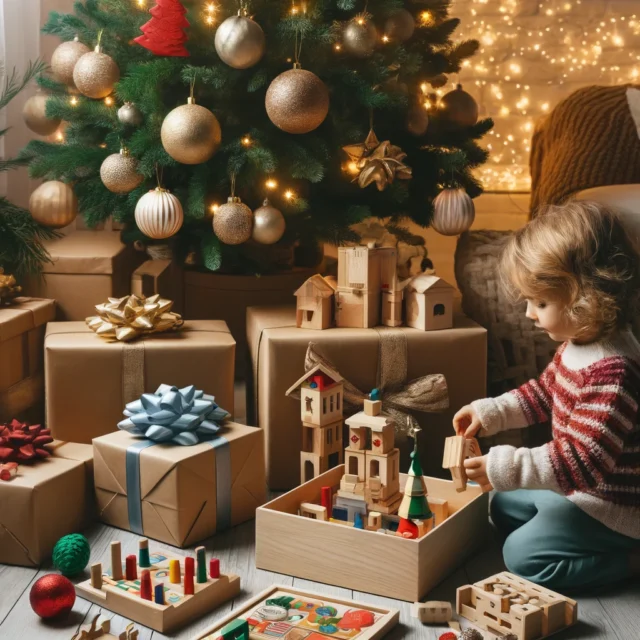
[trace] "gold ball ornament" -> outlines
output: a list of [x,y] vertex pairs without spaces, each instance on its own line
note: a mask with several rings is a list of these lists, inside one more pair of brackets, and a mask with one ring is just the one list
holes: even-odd
[[135,220],[138,227],[147,237],[154,239],[163,239],[168,238],[176,234],[182,226],[184,219],[183,209],[179,199],[167,190],[157,187],[141,197],[136,206],[135,213]]
[[29,209],[32,216],[40,225],[56,229],[66,227],[74,221],[78,212],[78,201],[72,188],[68,185],[59,181],[49,181],[42,184],[32,193],[29,203]]
[[180,106],[170,112],[163,121],[161,132],[161,138],[164,149],[175,160],[183,164],[192,165],[204,163],[212,157],[221,143],[221,130],[218,120],[212,112],[204,107],[196,104],[190,97],[188,104]]
[[117,116],[120,123],[131,126],[139,126],[143,121],[143,114],[133,102],[127,102],[117,111]]
[[402,43],[408,41],[413,35],[415,28],[415,23],[413,15],[405,9],[400,8],[391,13],[385,22],[384,27],[384,34],[390,38],[394,42],[398,42]]
[[127,149],[122,149],[119,153],[108,156],[101,165],[100,174],[101,179],[106,188],[113,193],[122,194],[129,193],[141,184],[144,178],[138,171],[138,159],[131,157]]
[[458,235],[468,230],[471,226],[475,217],[475,209],[473,201],[463,188],[456,189],[445,189],[433,200],[434,210],[431,225],[438,233],[447,236],[453,236]]
[[286,223],[283,215],[281,211],[271,205],[268,199],[265,199],[263,205],[255,210],[252,237],[257,243],[268,245],[278,242],[282,237],[286,228]]
[[280,129],[290,134],[303,134],[311,132],[321,125],[327,116],[329,109],[330,102],[328,89],[322,80],[312,72],[296,67],[282,73],[272,81],[267,91],[265,103],[267,114],[271,121]]
[[249,17],[237,15],[229,17],[218,27],[215,37],[215,48],[222,61],[233,68],[238,69],[247,69],[258,63],[265,53],[265,35],[260,25]]
[[73,89],[77,88],[76,87],[73,76],[75,67],[80,58],[91,51],[89,47],[79,41],[77,37],[72,41],[64,42],[57,47],[53,53],[51,60],[51,67],[55,79]]
[[220,206],[213,216],[213,231],[222,243],[230,245],[238,245],[248,241],[252,234],[253,218],[252,210],[237,197],[229,197],[228,202]]
[[108,55],[101,52],[99,45],[94,51],[84,54],[78,61],[74,69],[73,78],[75,85],[82,94],[90,98],[97,99],[101,99],[106,97],[112,93],[115,85],[120,78],[120,72],[118,67],[114,60]]
[[23,108],[23,116],[26,126],[32,131],[42,136],[47,136],[55,133],[62,122],[60,118],[48,118],[46,115],[46,107],[48,96],[42,93],[38,93],[27,100]]
[[377,30],[371,21],[363,17],[359,17],[348,22],[343,31],[343,47],[349,53],[357,57],[364,58],[369,57],[374,52],[378,39]]
[[467,127],[476,124],[478,117],[478,106],[474,98],[468,93],[462,89],[462,85],[458,84],[456,89],[444,95],[441,99],[439,105],[439,112],[444,119],[460,127]]

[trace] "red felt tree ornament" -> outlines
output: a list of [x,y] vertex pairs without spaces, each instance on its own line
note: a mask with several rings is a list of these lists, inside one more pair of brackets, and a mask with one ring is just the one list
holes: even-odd
[[141,27],[143,34],[135,39],[136,42],[158,56],[187,57],[189,53],[183,44],[188,40],[184,28],[189,27],[189,23],[185,16],[186,10],[179,0],[156,0],[156,5],[150,11],[152,19]]

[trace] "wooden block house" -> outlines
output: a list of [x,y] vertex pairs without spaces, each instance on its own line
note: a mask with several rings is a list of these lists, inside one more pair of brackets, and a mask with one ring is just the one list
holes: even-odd
[[321,330],[329,328],[332,324],[333,314],[334,289],[329,280],[319,274],[315,274],[307,280],[303,284],[294,294],[297,298],[296,311],[296,324],[298,328]]
[[453,324],[453,304],[455,288],[434,274],[424,273],[412,279],[404,289],[404,293],[406,313],[406,325],[424,331],[438,330],[452,328]]

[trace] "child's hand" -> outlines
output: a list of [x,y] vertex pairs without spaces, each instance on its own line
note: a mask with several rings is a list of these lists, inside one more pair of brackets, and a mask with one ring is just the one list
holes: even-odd
[[465,471],[468,479],[478,483],[480,486],[483,492],[491,491],[493,488],[487,475],[487,463],[486,456],[477,457],[466,459],[464,462]]
[[480,420],[474,408],[470,405],[466,405],[459,410],[454,416],[453,421],[453,426],[457,435],[462,435],[466,438],[472,438],[479,432],[482,427]]

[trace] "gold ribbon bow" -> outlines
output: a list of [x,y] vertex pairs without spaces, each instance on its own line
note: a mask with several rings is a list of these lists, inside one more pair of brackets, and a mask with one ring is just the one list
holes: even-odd
[[87,325],[101,337],[111,341],[115,340],[125,342],[130,341],[143,335],[181,329],[184,322],[180,315],[170,311],[174,301],[164,299],[158,294],[146,298],[132,294],[122,298],[109,298],[107,303],[96,305],[97,315],[86,319]]
[[0,268],[0,307],[4,304],[8,305],[12,303],[14,298],[20,295],[21,291],[21,287],[17,285],[15,277],[10,274],[4,274],[4,269]]
[[[444,374],[431,374],[406,382],[407,360],[406,338],[402,331],[377,328],[381,340],[380,345],[379,367],[380,383],[379,389],[381,396],[383,412],[393,418],[396,424],[396,429],[399,433],[408,434],[417,424],[410,412],[437,412],[449,408],[448,388]],[[355,413],[361,410],[368,395],[343,377],[343,401],[346,414]],[[310,342],[305,357],[305,370],[308,371],[318,364],[337,370],[331,361],[321,352],[316,344]]]

